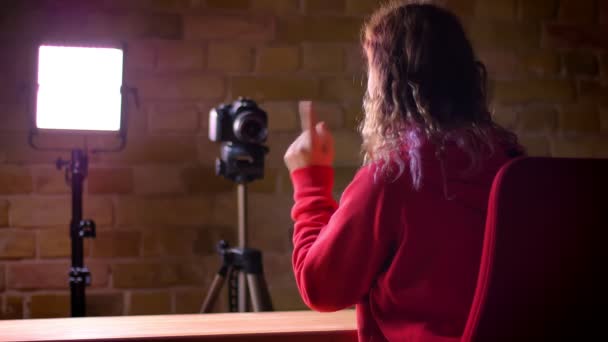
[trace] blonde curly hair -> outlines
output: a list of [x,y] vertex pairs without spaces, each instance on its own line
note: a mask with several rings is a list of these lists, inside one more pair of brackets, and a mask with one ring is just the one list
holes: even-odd
[[366,163],[383,161],[383,171],[398,169],[395,178],[401,175],[408,163],[414,187],[418,190],[422,183],[422,167],[420,149],[425,139],[436,144],[439,161],[443,161],[444,144],[452,139],[471,156],[472,169],[478,168],[485,154],[493,153],[495,145],[489,139],[490,131],[495,132],[515,150],[522,151],[515,135],[494,123],[488,109],[486,91],[486,71],[484,65],[476,59],[473,49],[458,18],[447,10],[426,1],[393,1],[383,6],[372,15],[362,29],[361,38],[364,55],[368,63],[368,76],[372,85],[365,94],[363,108],[365,115],[360,127],[360,132],[363,138],[362,150]]

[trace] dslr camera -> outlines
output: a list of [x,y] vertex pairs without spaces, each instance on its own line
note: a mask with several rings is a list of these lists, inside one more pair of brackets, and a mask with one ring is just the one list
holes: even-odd
[[268,120],[267,113],[263,110],[251,99],[241,97],[230,104],[222,104],[210,110],[209,121],[209,140],[221,143],[221,155],[216,161],[216,174],[223,176],[238,183],[244,183],[263,178],[264,162],[265,156],[269,151],[265,144],[268,133]]

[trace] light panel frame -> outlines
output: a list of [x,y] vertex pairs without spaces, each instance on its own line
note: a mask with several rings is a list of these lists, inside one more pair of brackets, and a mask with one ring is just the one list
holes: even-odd
[[[126,139],[126,90],[125,80],[126,58],[126,45],[122,43],[89,43],[78,41],[46,41],[38,43],[34,68],[34,78],[33,82],[35,86],[32,92],[30,107],[31,111],[31,124],[32,134],[39,133],[52,133],[86,135],[119,135]],[[49,65],[44,65],[45,61],[41,61],[41,54],[50,52],[54,53],[53,48],[83,49],[78,51],[72,50],[75,54],[71,64],[64,64],[63,68],[70,67],[81,71],[87,64],[73,65],[79,62],[78,58],[94,56],[94,49],[103,49],[98,51],[108,52],[114,55],[112,59],[117,62],[117,54],[120,54],[120,73],[116,73],[110,80],[114,82],[118,93],[114,95],[114,109],[119,110],[118,128],[116,122],[112,125],[106,125],[105,129],[97,129],[76,124],[73,128],[68,125],[64,127],[52,128],[45,124],[40,127],[38,114],[39,104],[54,98],[50,95],[60,90],[49,88],[48,80],[43,77],[57,76],[62,70],[48,70]],[[87,89],[83,89],[81,83],[89,80],[79,74],[73,74],[67,77],[68,82],[64,82],[65,89],[60,93],[62,104],[68,108],[81,110],[71,115],[87,115],[87,110],[96,110],[87,107],[87,102],[96,97],[94,93],[86,93]],[[106,75],[98,70],[93,70],[92,74],[103,79]],[[41,99],[41,93],[46,96]],[[107,93],[108,89],[103,91]]]

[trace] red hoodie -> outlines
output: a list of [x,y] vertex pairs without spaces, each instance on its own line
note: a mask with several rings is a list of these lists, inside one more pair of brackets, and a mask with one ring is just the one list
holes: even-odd
[[320,311],[336,311],[356,304],[359,341],[447,341],[458,340],[464,328],[474,291],[479,264],[488,198],[492,181],[499,168],[510,159],[505,151],[497,149],[491,157],[484,161],[482,169],[474,174],[462,174],[470,164],[469,156],[455,146],[447,146],[444,177],[433,146],[426,144],[421,148],[423,184],[419,190],[414,190],[408,166],[397,180],[388,180],[377,173],[378,166],[372,164],[361,168],[342,195],[339,206],[332,197],[334,172],[331,167],[313,166],[296,170],[291,174],[295,200],[291,218],[295,221],[294,236],[293,266],[298,287],[304,302],[313,309]]

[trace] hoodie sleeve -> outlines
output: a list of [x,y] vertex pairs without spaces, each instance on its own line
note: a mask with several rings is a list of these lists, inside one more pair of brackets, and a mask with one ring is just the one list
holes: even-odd
[[391,200],[390,184],[377,184],[374,180],[372,168],[364,167],[357,174],[351,183],[343,193],[339,207],[331,196],[334,172],[330,167],[313,166],[294,171],[291,175],[294,186],[294,195],[295,203],[291,214],[295,223],[293,239],[294,247],[292,262],[299,291],[305,303],[310,307],[318,311],[335,311],[354,305],[368,293],[379,273],[394,249],[393,245],[397,239],[395,227],[399,225],[400,219],[399,201]]

